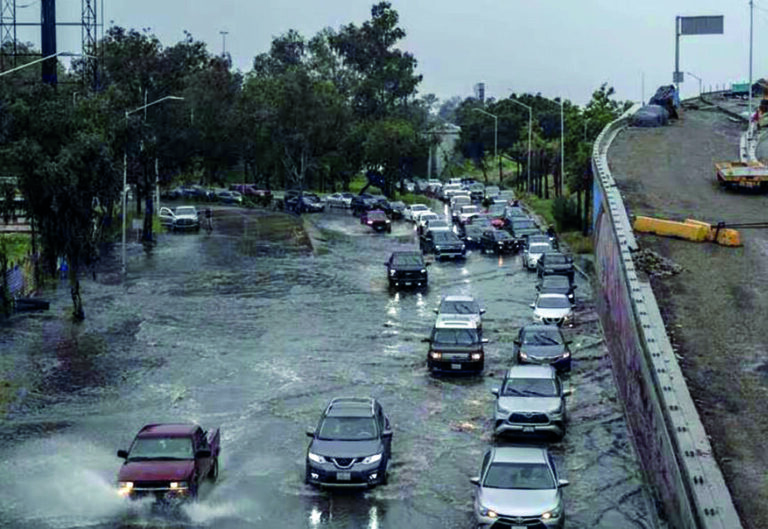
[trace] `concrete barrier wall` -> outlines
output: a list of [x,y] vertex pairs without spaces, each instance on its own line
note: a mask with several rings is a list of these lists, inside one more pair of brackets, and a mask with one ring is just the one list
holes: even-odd
[[648,283],[638,279],[631,254],[638,249],[624,205],[607,164],[607,151],[613,139],[627,126],[629,118],[640,106],[636,105],[620,118],[607,126],[596,139],[592,156],[595,205],[593,220],[598,297],[598,308],[612,360],[614,374],[627,414],[628,422],[647,480],[654,488],[671,527],[678,529],[738,529],[742,527],[686,385],[665,330],[655,297]]

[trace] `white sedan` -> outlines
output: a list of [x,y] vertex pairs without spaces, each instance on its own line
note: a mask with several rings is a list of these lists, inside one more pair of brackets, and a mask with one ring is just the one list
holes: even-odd
[[341,193],[335,193],[330,195],[325,198],[325,201],[329,208],[333,207],[344,208],[350,208],[352,199],[354,196],[352,193],[345,192]]
[[533,314],[534,321],[552,325],[572,324],[573,315],[571,302],[565,294],[549,293],[544,294],[539,294],[535,302],[530,305],[534,311]]

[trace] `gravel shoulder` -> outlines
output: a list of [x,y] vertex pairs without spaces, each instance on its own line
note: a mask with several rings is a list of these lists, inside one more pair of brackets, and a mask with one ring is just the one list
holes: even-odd
[[[637,234],[641,248],[655,251],[683,268],[682,273],[662,278],[651,276],[651,282],[684,373],[745,529],[763,528],[768,517],[768,421],[763,402],[768,394],[768,351],[766,344],[768,325],[763,317],[768,307],[768,271],[765,258],[768,253],[768,230],[741,230],[743,248],[733,248]],[[742,194],[721,190],[714,181],[714,161],[738,160],[740,126],[719,113],[700,110],[682,111],[680,120],[666,127],[653,129],[627,129],[617,137],[609,151],[608,162],[630,215],[647,215],[679,220],[689,217],[712,223],[722,220],[733,223],[765,221],[768,199],[765,195]]]

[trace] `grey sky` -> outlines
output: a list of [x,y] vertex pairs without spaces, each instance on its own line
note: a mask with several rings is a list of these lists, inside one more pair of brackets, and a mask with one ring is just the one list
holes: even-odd
[[[725,35],[681,36],[681,69],[702,77],[705,86],[748,79],[749,1],[688,0],[392,0],[407,36],[400,46],[415,55],[424,78],[420,93],[434,93],[443,100],[454,95],[469,96],[476,81],[485,81],[487,96],[506,97],[512,89],[517,92],[540,92],[546,97],[565,97],[580,105],[587,102],[592,91],[604,81],[615,87],[619,99],[641,100],[641,77],[645,77],[645,98],[649,97],[658,85],[670,83],[674,64],[674,20],[676,15],[725,15]],[[360,23],[370,17],[371,0],[105,0],[105,20],[129,28],[150,28],[166,46],[179,41],[184,28],[209,45],[209,49],[219,54],[222,47],[221,30],[227,30],[226,45],[237,68],[249,71],[254,55],[268,50],[272,37],[294,28],[308,38],[327,25],[336,28],[349,22]],[[768,74],[763,46],[768,28],[768,0],[755,1],[754,79]],[[57,8],[58,21],[79,20],[80,0],[59,0]],[[79,49],[80,28],[59,28],[59,49]],[[683,86],[683,96],[697,94],[699,82],[689,76]],[[37,43],[40,37],[27,28],[20,38]],[[39,16],[39,1],[19,14],[20,21],[24,11]]]

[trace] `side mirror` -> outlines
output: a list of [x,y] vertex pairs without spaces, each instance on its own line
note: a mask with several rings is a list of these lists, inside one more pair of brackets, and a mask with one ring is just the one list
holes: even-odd
[[565,343],[567,345],[569,345],[573,343],[573,340],[566,340]]
[[536,285],[535,290],[536,288],[536,291],[540,292],[542,287],[540,286],[542,285]]
[[117,457],[124,459],[127,459],[128,455],[128,452],[125,450],[121,449],[117,451]]
[[563,390],[563,396],[568,397],[572,395],[573,391],[571,388],[570,388]]
[[391,430],[384,430],[382,433],[382,437],[387,438],[392,437],[393,433],[393,431]]
[[472,477],[471,476],[470,481],[473,485],[478,486],[480,485],[480,478],[478,477]]
[[315,430],[313,429],[311,430],[307,430],[306,433],[307,436],[313,438],[315,437]]
[[480,309],[480,313],[481,315],[486,313],[486,309]]
[[195,452],[195,459],[211,458],[212,454],[211,450],[207,449],[202,449]]
[[439,313],[439,309],[437,308],[433,309],[433,310],[436,314]]
[[431,265],[432,263],[431,261],[427,261],[426,263],[425,261],[425,267],[427,267]]
[[492,388],[491,391],[491,393],[497,397],[499,396],[499,388]]
[[387,262],[382,263],[386,266],[387,266],[390,264]]
[[578,288],[578,285],[572,285],[572,289],[574,290]]
[[569,485],[569,481],[564,479],[559,479],[558,482],[558,488],[560,488],[565,487]]
[[522,341],[519,339],[515,339],[513,342],[514,344],[519,346],[522,345]]
[[535,307],[535,303],[531,303],[529,306],[530,308],[535,309],[536,305]]
[[421,341],[421,342],[426,343],[430,343],[431,341],[431,339],[429,338],[423,338]]
[[484,339],[481,339],[481,343],[486,344],[490,342],[490,340],[486,338],[482,338]]

